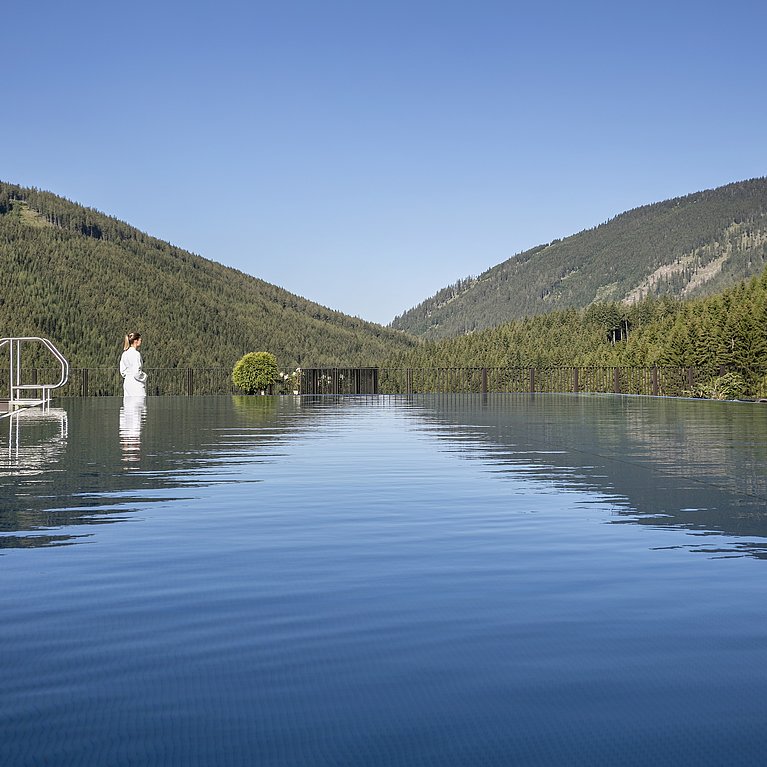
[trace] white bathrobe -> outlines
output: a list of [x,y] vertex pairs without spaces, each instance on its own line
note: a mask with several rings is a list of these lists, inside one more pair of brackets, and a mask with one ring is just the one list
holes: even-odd
[[142,359],[138,350],[134,347],[130,347],[122,353],[120,364],[120,373],[124,380],[124,396],[146,396],[146,391],[145,384],[147,377],[142,368]]

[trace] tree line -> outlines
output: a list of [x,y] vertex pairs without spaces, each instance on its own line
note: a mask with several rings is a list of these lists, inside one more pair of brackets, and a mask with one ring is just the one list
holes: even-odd
[[665,296],[658,298],[650,296],[631,305],[614,302],[598,302],[584,309],[570,309],[518,320],[497,327],[438,341],[427,341],[418,347],[397,352],[387,357],[384,366],[421,368],[438,367],[694,367],[708,378],[708,383],[697,393],[706,396],[716,393],[725,376],[732,396],[767,396],[767,272],[766,268],[761,274],[712,296],[685,300]]

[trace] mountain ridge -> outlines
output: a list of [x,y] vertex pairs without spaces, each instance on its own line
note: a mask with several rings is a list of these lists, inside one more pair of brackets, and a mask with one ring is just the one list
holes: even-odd
[[453,336],[560,309],[581,308],[603,301],[635,302],[648,295],[680,297],[707,296],[760,272],[767,261],[767,178],[760,177],[633,208],[581,232],[521,252],[477,276],[458,280],[394,319],[390,326],[430,339]]

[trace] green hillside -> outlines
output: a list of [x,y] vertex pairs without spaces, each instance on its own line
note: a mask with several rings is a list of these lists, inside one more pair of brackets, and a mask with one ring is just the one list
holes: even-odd
[[702,396],[767,396],[767,268],[760,274],[709,297],[684,300],[650,296],[630,305],[613,302],[593,304],[582,310],[570,309],[518,320],[471,334],[424,342],[421,346],[393,354],[386,362],[386,366],[416,368],[507,367],[669,367],[696,368],[711,387],[697,392]]
[[617,301],[631,304],[647,296],[698,297],[713,294],[761,271],[767,262],[767,178],[757,178],[630,210],[593,229],[523,252],[492,268],[476,278],[467,278],[447,287],[394,320],[392,327],[428,338],[444,338],[491,327],[513,320],[569,308],[584,308],[595,302]]
[[52,339],[75,367],[114,365],[122,349],[123,334],[137,328],[146,338],[142,352],[151,367],[231,367],[245,352],[265,350],[275,353],[282,368],[339,364],[367,365],[396,350],[408,349],[418,342],[403,333],[336,312],[236,270],[205,259],[147,235],[115,219],[46,192],[0,182],[0,336],[41,335]]

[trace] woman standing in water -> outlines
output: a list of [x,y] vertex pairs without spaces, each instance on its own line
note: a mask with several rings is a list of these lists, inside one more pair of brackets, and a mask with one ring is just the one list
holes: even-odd
[[120,360],[120,373],[124,380],[124,396],[146,396],[145,384],[147,377],[143,370],[143,363],[139,348],[141,344],[141,335],[137,332],[131,332],[124,337],[124,351]]

